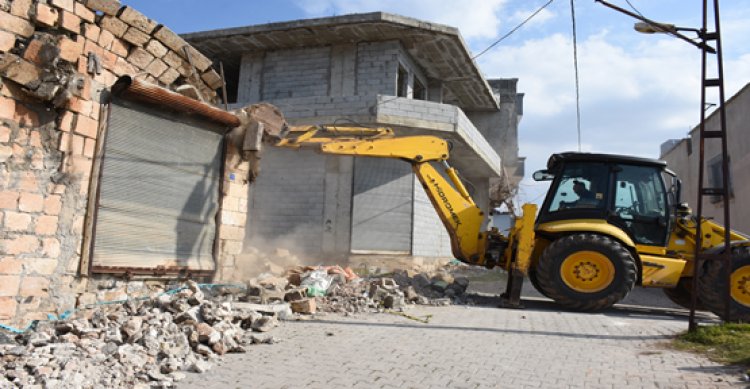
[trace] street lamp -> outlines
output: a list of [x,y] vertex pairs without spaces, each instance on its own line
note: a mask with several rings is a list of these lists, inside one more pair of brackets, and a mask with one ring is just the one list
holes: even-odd
[[[697,303],[698,279],[704,260],[724,260],[726,271],[725,310],[723,320],[730,321],[732,299],[731,294],[731,282],[732,264],[730,234],[730,212],[728,184],[729,171],[727,145],[727,135],[723,72],[723,66],[720,33],[719,0],[713,0],[714,32],[707,32],[708,0],[703,0],[702,29],[680,27],[670,24],[656,22],[645,17],[609,3],[603,0],[595,0],[610,8],[639,20],[634,26],[635,31],[648,34],[657,33],[665,33],[683,40],[700,49],[702,53],[702,81],[701,108],[698,187],[698,195],[695,250],[694,255],[694,264],[689,323],[689,331],[697,330],[697,324],[695,320],[695,310]],[[703,238],[701,228],[703,217],[703,197],[709,195],[721,195],[724,214],[724,252],[712,255],[701,252]],[[710,188],[704,188],[705,152],[704,142],[708,138],[715,138],[721,140],[722,176],[722,187]],[[706,90],[710,87],[718,87],[719,97],[719,104],[718,109],[721,131],[706,131]],[[707,55],[709,54],[716,54],[718,75],[714,78],[707,77]],[[698,41],[691,39],[679,31],[690,31],[697,35]],[[707,41],[715,42],[715,48],[708,45]]]

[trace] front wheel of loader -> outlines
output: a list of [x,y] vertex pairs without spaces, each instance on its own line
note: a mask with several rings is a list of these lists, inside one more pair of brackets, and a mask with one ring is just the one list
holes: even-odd
[[632,289],[636,282],[637,266],[630,252],[618,242],[608,237],[590,233],[580,233],[559,238],[550,244],[543,252],[536,269],[536,276],[542,292],[564,307],[580,311],[593,311],[607,309],[624,298]]
[[[729,321],[750,323],[750,247],[733,247],[732,252],[732,272],[729,280],[731,289],[730,314]],[[699,279],[699,296],[701,301],[706,308],[726,321],[725,312],[726,280],[725,262],[720,260],[705,261],[702,274]]]
[[538,280],[537,272],[535,268],[531,268],[528,272],[528,278],[532,285],[539,293],[548,298],[550,298],[541,287]]

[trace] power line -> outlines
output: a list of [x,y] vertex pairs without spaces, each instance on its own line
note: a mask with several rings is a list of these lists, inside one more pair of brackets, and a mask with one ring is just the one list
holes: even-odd
[[476,59],[490,50],[505,39],[512,35],[514,33],[543,10],[555,0],[550,0],[542,6],[533,13],[523,21],[490,45],[485,49],[478,54],[473,57],[472,56],[472,60]]
[[572,24],[573,46],[574,65],[575,73],[576,108],[576,117],[578,141],[578,151],[581,152],[581,125],[580,102],[579,75],[577,44],[577,34],[575,10],[574,0],[570,0]]
[[642,17],[644,17],[644,15],[629,1],[631,0],[625,0],[628,5],[629,5],[632,10]]

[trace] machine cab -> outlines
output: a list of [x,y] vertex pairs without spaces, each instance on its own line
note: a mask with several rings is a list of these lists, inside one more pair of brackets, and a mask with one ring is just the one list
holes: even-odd
[[546,170],[535,172],[534,179],[540,181],[551,181],[551,185],[537,219],[537,225],[549,222],[596,220],[603,220],[622,229],[636,244],[666,247],[670,226],[670,205],[675,201],[673,196],[669,196],[665,184],[666,163],[662,161],[628,156],[582,153],[560,153],[551,156]]

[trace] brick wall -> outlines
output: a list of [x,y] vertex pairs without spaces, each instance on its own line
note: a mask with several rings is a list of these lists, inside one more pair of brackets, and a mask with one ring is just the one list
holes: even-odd
[[[122,75],[136,75],[146,81],[166,87],[187,84],[193,86],[209,101],[214,101],[220,80],[207,58],[188,45],[168,28],[160,25],[130,7],[122,7],[117,0],[47,0],[0,1],[0,228],[0,322],[21,324],[75,307],[76,301],[112,297],[118,294],[85,294],[90,280],[79,276],[90,181],[101,126],[103,93]],[[228,182],[225,189],[229,195],[223,199],[222,220],[228,225],[219,227],[222,249],[228,258],[240,250],[243,235],[245,187],[243,182]],[[235,169],[247,171],[248,166],[239,164]]]

